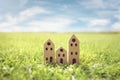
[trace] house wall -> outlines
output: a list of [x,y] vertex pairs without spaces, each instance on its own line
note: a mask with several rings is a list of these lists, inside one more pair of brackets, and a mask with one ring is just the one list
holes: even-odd
[[[69,64],[78,63],[79,63],[79,52],[80,54],[79,45],[79,40],[74,36],[73,35],[70,39],[68,45],[69,43],[68,48],[69,46],[69,52],[68,50],[69,56]],[[75,59],[77,61],[72,60]],[[74,39],[74,40],[73,41],[73,39]]]
[[55,48],[54,43],[50,40],[49,40],[45,42],[44,47],[44,61],[50,63],[50,62],[54,63],[55,61]]
[[[67,52],[64,48],[60,47],[61,48],[57,49],[56,54],[55,56],[55,46],[53,42],[49,39],[45,42],[44,47],[44,61],[48,63],[52,63],[50,62],[54,63],[56,62],[56,63],[60,64],[60,63],[64,64],[69,63],[70,64],[79,63],[80,61],[79,62],[80,49],[80,45],[79,47],[80,43],[76,36],[75,35],[71,35],[73,36],[69,39],[68,46],[68,54]],[[56,59],[55,57],[56,55]]]
[[[59,48],[56,52],[56,63],[61,64],[66,64],[67,62],[67,51],[65,49],[61,47],[62,48]],[[61,61],[62,58],[63,61]]]

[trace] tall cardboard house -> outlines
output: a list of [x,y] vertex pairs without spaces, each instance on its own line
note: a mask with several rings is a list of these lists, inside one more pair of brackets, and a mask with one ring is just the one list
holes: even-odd
[[59,64],[67,64],[67,51],[62,47],[61,47],[57,49],[56,54],[56,63]]
[[80,44],[78,39],[75,35],[71,35],[73,36],[69,39],[69,43],[67,44],[69,44],[68,48],[69,46],[68,53],[68,59],[69,57],[68,61],[69,59],[69,64],[79,63],[79,53],[80,55],[79,44]]
[[44,43],[44,61],[47,63],[54,63],[55,61],[55,46],[53,42],[49,39]]

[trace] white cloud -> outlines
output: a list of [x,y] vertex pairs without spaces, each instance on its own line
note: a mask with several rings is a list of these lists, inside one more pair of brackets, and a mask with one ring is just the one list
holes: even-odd
[[[120,21],[120,0],[81,0],[83,1],[79,1],[79,6],[86,10],[91,10],[93,12],[88,11],[90,12],[90,14],[94,15],[95,13],[95,17],[103,18],[112,19],[119,19]],[[104,22],[106,22],[105,20]],[[87,14],[88,16],[88,13]]]
[[0,21],[2,21],[2,17],[0,17]]
[[[50,12],[40,7],[34,7],[30,8],[20,12],[18,15],[14,16],[10,14],[8,14],[4,16],[4,20],[1,22],[0,23],[0,31],[4,31],[2,32],[9,31],[7,32],[16,31],[24,31],[22,32],[27,31],[34,31],[32,32],[36,31],[34,32],[39,31],[59,31],[64,32],[68,26],[74,22],[73,19],[68,18],[70,17],[61,16],[63,15],[56,16],[52,16],[45,18],[44,18],[41,20],[36,20],[32,19],[34,20],[29,20],[29,18],[34,16],[38,14],[44,14],[42,13],[46,14],[50,13]],[[18,24],[25,21],[28,20],[23,27],[23,25],[21,25],[21,26]]]
[[120,5],[120,1],[116,0],[105,0],[107,1],[103,0],[82,0],[84,1],[79,1],[79,5],[85,7],[83,8],[92,9],[120,9],[119,7],[120,7],[119,3]]
[[11,28],[11,31],[16,31],[31,32],[38,32],[42,31],[43,33],[43,31],[48,32],[62,32],[66,31],[66,30],[70,24],[71,25],[74,21],[73,20],[66,17],[63,17],[60,16],[56,17],[51,17],[41,20],[34,20],[27,23],[26,22],[26,26],[15,26]]
[[[73,22],[74,24],[74,20],[68,17],[62,16],[53,16],[46,18],[45,18],[41,20],[32,20],[26,23],[25,22],[25,26],[20,26],[16,24],[14,24],[14,19],[13,22],[10,22],[12,18],[9,16],[8,15],[6,20],[9,22],[4,22],[0,25],[4,27],[0,27],[0,31],[4,32],[8,31],[7,32],[17,31],[20,32],[18,31],[25,32],[35,32],[44,31],[49,32],[53,31],[62,32],[66,31],[66,30],[70,24],[71,25]],[[25,18],[27,17],[20,19],[19,17],[20,21],[23,21],[28,18]]]
[[72,24],[73,22],[74,24],[74,20],[70,19],[66,17],[63,17],[59,16],[57,17],[52,17],[45,19],[44,19],[40,21],[32,21],[28,23],[28,26],[37,31],[59,31],[62,32],[60,31],[64,32],[68,26]]
[[26,21],[24,20],[29,20],[29,18],[38,14],[44,14],[42,13],[46,14],[50,12],[41,7],[33,7],[28,9],[27,9],[20,12],[18,15],[14,16],[10,14],[6,14],[4,17],[4,20],[2,17],[3,21],[0,22],[0,30],[1,32],[3,28],[4,29],[7,27],[11,27],[11,30],[13,26],[15,26],[21,22]]
[[92,8],[105,8],[105,6],[103,0],[87,0],[83,1],[79,1],[79,4],[85,8],[89,8],[87,9]]
[[116,14],[118,15],[115,15],[115,19],[116,18],[120,20],[120,15]]
[[12,26],[0,28],[0,31],[3,32],[9,32],[16,31],[14,32],[18,31],[21,31],[22,28],[23,30],[22,26],[18,26],[14,25]]
[[82,17],[78,19],[78,20],[86,22],[89,27],[101,26],[105,26],[109,24],[110,22],[110,20],[105,18],[87,18],[83,17],[85,18]]
[[29,0],[20,0],[20,6],[24,6]]
[[114,17],[120,20],[120,11],[119,9],[115,15],[114,13]]
[[21,21],[27,19],[28,19],[28,18],[37,14],[46,13],[50,13],[48,11],[40,7],[32,7],[32,8],[25,10],[20,13],[18,17],[20,21],[21,19]]
[[68,5],[65,4],[61,6],[60,4],[60,10],[64,11],[66,11],[64,12],[69,11],[69,9],[74,5],[66,4]]
[[120,22],[117,22],[112,25],[112,30],[115,31],[120,31]]
[[109,24],[111,22],[107,19],[91,19],[89,22],[89,26],[93,27],[96,26],[105,26]]
[[102,32],[103,31],[104,32],[109,30],[106,30],[106,26],[107,28],[110,23],[110,19],[104,18],[92,18],[88,17],[90,18],[86,17],[88,18],[84,17],[80,17],[81,18],[77,18],[79,19],[77,20],[86,24],[82,26],[85,28],[80,29],[80,31],[87,32]]
[[5,18],[7,22],[20,22],[28,19],[33,16],[39,14],[48,13],[50,12],[46,10],[41,7],[33,7],[22,11],[16,16],[14,16],[10,14],[5,15]]

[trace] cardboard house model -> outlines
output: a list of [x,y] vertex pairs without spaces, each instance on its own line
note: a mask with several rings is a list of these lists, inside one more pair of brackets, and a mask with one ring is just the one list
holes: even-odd
[[[80,49],[79,51],[80,47],[79,46],[80,44],[78,39],[75,35],[71,35],[73,36],[69,39],[68,46],[68,54],[67,51],[62,47],[58,48],[56,51],[56,55],[55,54],[55,46],[53,42],[49,39],[44,43],[44,61],[47,63],[52,63],[56,62],[58,64],[68,64],[66,63],[71,64],[79,63]],[[55,55],[56,57],[55,59]]]
[[69,57],[69,64],[79,63],[79,52],[80,54],[79,47],[79,41],[75,35],[71,35],[73,36],[71,37],[68,44],[69,44],[68,48],[69,47],[68,55],[69,55],[68,59]]
[[44,58],[45,62],[50,63],[54,63],[55,61],[55,47],[53,42],[49,39],[44,43]]
[[60,47],[56,52],[56,63],[61,64],[67,64],[67,52],[64,48]]

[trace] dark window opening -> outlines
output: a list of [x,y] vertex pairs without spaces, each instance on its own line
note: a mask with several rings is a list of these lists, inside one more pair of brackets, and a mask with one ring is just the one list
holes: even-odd
[[77,43],[74,45],[77,46]]
[[73,38],[72,41],[73,42],[77,41]]
[[61,57],[60,62],[61,63],[63,63],[63,59]]
[[48,60],[47,56],[46,59],[47,60]]
[[54,61],[53,60],[52,56],[51,58],[50,56],[50,62]]
[[72,42],[71,45],[72,46],[73,46]]
[[76,55],[79,53],[75,52]]
[[52,51],[52,48],[51,49]]
[[58,54],[58,57],[60,57],[60,54]]
[[71,52],[71,55],[73,55],[73,52]]
[[72,64],[75,64],[76,63],[76,59],[72,59]]
[[45,49],[48,50],[48,48]]
[[63,58],[65,55],[66,54],[63,54]]
[[48,41],[47,45],[51,45],[50,41],[49,43]]
[[63,52],[63,49],[60,49],[61,52]]

